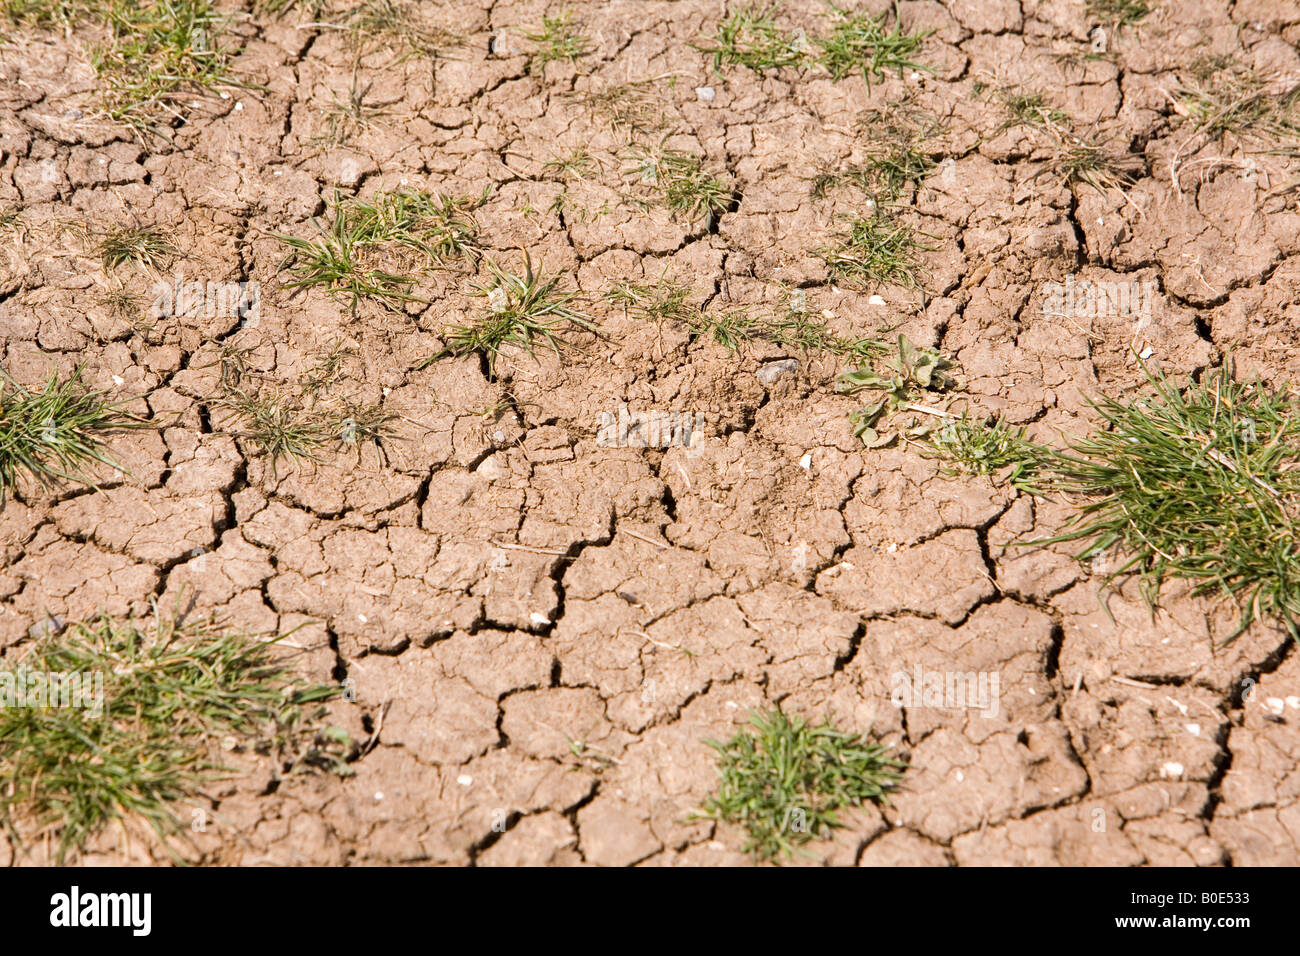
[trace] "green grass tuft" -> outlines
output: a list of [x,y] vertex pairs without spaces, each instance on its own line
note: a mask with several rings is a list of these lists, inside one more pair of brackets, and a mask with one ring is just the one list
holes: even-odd
[[1049,124],[1048,128],[1053,134],[1054,144],[1043,168],[1034,175],[1050,174],[1056,176],[1060,183],[1072,186],[1087,185],[1102,193],[1112,190],[1122,191],[1133,182],[1138,163],[1137,158],[1130,155],[1119,157],[1111,156],[1099,143]]
[[945,476],[962,475],[977,475],[1005,481],[1022,492],[1034,493],[1040,490],[1041,473],[1048,463],[1049,455],[1046,449],[1026,438],[1026,429],[1012,427],[1000,418],[991,421],[972,419],[964,415],[959,418],[950,418],[940,427],[930,432],[922,443],[928,453],[947,462],[940,469]]
[[711,42],[696,47],[712,57],[714,71],[721,72],[723,66],[741,65],[759,73],[784,67],[820,66],[835,80],[860,72],[869,88],[873,79],[884,80],[887,71],[929,70],[910,58],[920,47],[929,32],[904,32],[896,2],[893,30],[886,30],[887,13],[875,17],[829,5],[832,22],[830,32],[809,39],[802,30],[792,32],[781,28],[774,17],[779,8],[774,4],[740,6],[733,10],[718,24]]
[[487,299],[487,307],[479,318],[467,325],[451,327],[444,331],[445,347],[419,366],[424,367],[441,358],[478,352],[487,358],[489,373],[495,374],[495,362],[506,346],[517,346],[532,354],[535,345],[540,341],[560,355],[560,333],[568,325],[594,332],[598,329],[589,316],[573,307],[579,293],[560,289],[561,276],[534,270],[530,259],[525,255],[525,271],[522,276],[509,272],[492,262],[487,263],[493,279],[488,284],[475,287],[477,293]]
[[97,248],[105,270],[115,269],[129,262],[136,262],[148,268],[159,269],[164,267],[179,255],[178,251],[162,231],[154,227],[131,227],[113,229],[101,237]]
[[345,32],[352,46],[361,53],[366,53],[379,46],[394,48],[400,52],[399,61],[412,56],[436,57],[443,50],[459,45],[460,39],[449,31],[425,22],[419,4],[390,0],[367,0],[348,11],[340,25]]
[[571,12],[564,10],[552,17],[543,17],[541,26],[534,32],[523,31],[523,36],[535,45],[529,59],[529,72],[541,72],[548,63],[562,61],[573,62],[591,51],[591,41],[573,28]]
[[2,673],[12,673],[17,691],[17,670],[79,675],[90,689],[102,681],[101,706],[0,706],[0,775],[9,783],[0,790],[0,816],[18,843],[28,832],[54,835],[59,862],[112,821],[144,819],[163,837],[185,832],[170,804],[199,796],[200,786],[227,773],[227,753],[258,753],[297,767],[316,765],[342,772],[345,733],[319,730],[320,703],[338,692],[333,686],[307,684],[271,657],[271,643],[225,629],[216,619],[183,623],[156,613],[152,622],[122,621],[105,616],[68,626],[61,634],[45,637],[16,660],[6,656]]
[[184,110],[184,100],[209,89],[239,85],[230,77],[234,48],[223,41],[229,19],[209,0],[0,0],[0,20],[42,28],[59,27],[68,30],[87,23],[106,27],[107,39],[90,47],[91,62],[100,79],[100,101],[109,117],[166,137],[163,127]]
[[813,43],[821,49],[815,60],[836,80],[860,71],[869,89],[873,78],[881,82],[889,71],[897,71],[901,78],[905,70],[926,70],[930,69],[909,58],[915,54],[931,31],[908,33],[903,30],[897,0],[894,6],[894,29],[885,32],[886,13],[876,17],[845,10],[830,4],[834,22],[830,34],[815,38]]
[[1170,379],[1150,377],[1153,394],[1127,404],[1106,396],[1094,404],[1105,425],[1054,456],[1052,489],[1087,499],[1068,531],[1051,541],[1088,540],[1088,546],[1077,556],[1083,561],[1118,547],[1128,558],[1107,580],[1129,573],[1139,573],[1150,601],[1166,578],[1193,581],[1197,593],[1217,593],[1235,602],[1241,613],[1237,634],[1261,616],[1282,621],[1294,637],[1300,633],[1300,408],[1289,390],[1268,391],[1260,382],[1237,383],[1227,365],[1181,392]]
[[782,30],[773,18],[777,8],[775,4],[762,5],[743,5],[734,10],[719,23],[711,45],[697,47],[702,51],[713,55],[713,69],[720,73],[723,65],[742,65],[758,73],[779,67],[800,65],[805,57],[807,44],[800,36]]
[[1197,594],[1216,594],[1237,606],[1240,618],[1232,639],[1261,617],[1280,621],[1294,637],[1300,637],[1300,403],[1289,389],[1269,390],[1259,382],[1239,383],[1227,365],[1180,390],[1172,379],[1148,373],[1150,392],[1128,402],[1105,396],[1094,403],[1102,424],[1088,436],[1070,440],[1065,450],[1035,443],[1004,424],[954,420],[929,439],[929,450],[952,463],[950,471],[990,474],[1008,469],[1011,482],[1026,492],[1063,494],[1079,506],[1063,533],[1031,544],[1083,541],[1079,561],[1118,551],[1122,560],[1105,582],[1136,574],[1152,607],[1165,580],[1188,580]]
[[320,462],[319,454],[340,431],[333,420],[303,398],[278,389],[267,389],[254,392],[237,391],[222,403],[233,412],[244,425],[234,435],[252,443],[257,453],[268,458],[274,476],[279,460]]
[[1087,12],[1096,19],[1122,27],[1134,24],[1145,18],[1151,11],[1150,5],[1144,0],[1087,0]]
[[341,97],[331,89],[329,93],[334,103],[322,111],[326,128],[312,139],[314,144],[336,147],[346,144],[354,137],[372,126],[375,121],[390,114],[387,108],[393,102],[375,103],[367,102],[372,85],[359,86],[355,68],[346,95]]
[[900,779],[903,763],[888,756],[889,747],[865,742],[859,735],[847,733],[825,723],[813,726],[799,717],[788,717],[779,708],[764,714],[751,712],[751,722],[757,733],[741,730],[727,742],[705,741],[718,752],[719,787],[702,808],[702,815],[744,827],[748,835],[743,850],[762,861],[790,858],[797,852],[812,856],[801,848],[814,839],[829,839],[832,830],[843,825],[840,813],[873,801],[883,804]]
[[390,308],[417,298],[409,293],[415,279],[379,266],[378,260],[401,248],[422,255],[427,261],[441,264],[457,258],[477,258],[477,226],[470,214],[479,201],[403,189],[392,193],[378,193],[370,200],[341,197],[336,190],[330,206],[328,223],[313,220],[319,238],[311,239],[275,234],[291,250],[279,264],[278,271],[287,271],[295,278],[284,286],[291,289],[320,287],[333,296],[349,298],[353,309],[362,298],[373,299]]
[[1255,138],[1294,139],[1300,135],[1300,82],[1271,79],[1229,57],[1210,58],[1202,57],[1191,63],[1189,81],[1172,91],[1178,110],[1193,128],[1212,137],[1220,137],[1227,133]]
[[818,199],[824,198],[834,189],[853,185],[879,205],[893,204],[902,196],[908,183],[919,184],[934,167],[936,163],[925,147],[925,143],[944,129],[941,121],[926,113],[894,106],[884,110],[869,110],[862,114],[858,125],[867,134],[866,159],[859,164],[819,174],[812,180],[812,196]]
[[84,469],[97,463],[122,470],[107,454],[101,438],[107,432],[141,426],[139,420],[123,411],[121,405],[104,402],[103,392],[93,392],[84,387],[80,367],[65,378],[53,372],[39,393],[21,386],[4,373],[0,373],[0,504],[27,479],[48,487],[59,481],[85,481]]
[[878,207],[871,216],[848,219],[847,228],[838,234],[834,242],[813,251],[826,263],[832,279],[868,288],[884,284],[892,284],[915,289],[924,270],[917,254],[927,248],[918,241],[912,228]]
[[667,148],[662,145],[651,149],[637,148],[631,152],[630,158],[634,165],[625,173],[637,176],[640,182],[655,190],[659,202],[675,215],[680,214],[691,221],[703,220],[705,230],[711,229],[716,219],[730,207],[736,197],[731,185],[721,177],[706,171],[701,156],[682,150]]

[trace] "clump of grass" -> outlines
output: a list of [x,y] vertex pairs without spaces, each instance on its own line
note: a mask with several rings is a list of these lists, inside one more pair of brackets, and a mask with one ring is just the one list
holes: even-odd
[[709,338],[733,352],[742,344],[762,336],[767,326],[765,320],[742,306],[717,312],[706,312],[688,302],[690,290],[680,283],[661,278],[655,285],[638,284],[624,281],[616,283],[605,296],[606,301],[622,307],[626,314],[658,324],[668,321],[682,325],[694,335]]
[[356,350],[334,337],[312,353],[315,360],[299,381],[301,390],[304,394],[315,396],[336,383],[344,374],[347,360],[357,355]]
[[1134,181],[1135,162],[1133,157],[1117,158],[1111,155],[1098,143],[1068,131],[1051,127],[1055,142],[1043,168],[1034,175],[1054,174],[1061,183],[1076,186],[1083,184],[1103,193],[1111,189],[1122,191]]
[[740,65],[759,73],[784,67],[821,66],[836,80],[860,72],[869,88],[873,79],[884,80],[887,71],[924,70],[929,69],[909,58],[920,48],[929,31],[909,33],[903,30],[898,6],[895,2],[893,30],[886,30],[887,13],[875,17],[829,5],[832,21],[830,32],[808,39],[802,30],[791,32],[782,29],[776,21],[777,4],[747,5],[736,8],[719,23],[711,43],[696,48],[713,56],[713,69],[719,73],[724,65]]
[[973,419],[964,414],[959,418],[950,418],[941,426],[928,434],[923,444],[929,454],[947,462],[940,469],[945,476],[961,475],[978,475],[1004,480],[1017,489],[1030,493],[1038,492],[1041,473],[1050,460],[1050,450],[1027,439],[1025,427],[1013,427],[998,417],[991,421]]
[[325,10],[328,0],[270,0],[253,0],[253,11],[258,14],[263,14],[273,17],[281,16],[292,8],[299,7],[306,18],[311,21],[317,21]]
[[343,447],[354,449],[359,457],[363,446],[371,444],[386,461],[385,445],[397,435],[391,423],[399,417],[386,410],[381,403],[360,403],[347,399],[337,416],[338,440]]
[[718,24],[712,44],[698,47],[702,52],[712,54],[714,71],[720,72],[723,65],[742,65],[756,72],[802,64],[807,51],[807,43],[801,36],[782,30],[773,18],[777,8],[775,4],[759,5],[748,4],[737,8]]
[[867,287],[890,284],[913,288],[918,286],[923,267],[916,255],[926,247],[918,241],[912,228],[878,207],[871,216],[848,219],[846,228],[837,234],[833,243],[820,247],[813,251],[826,263],[832,279]]
[[111,230],[102,236],[96,247],[105,270],[115,269],[129,262],[136,262],[146,267],[156,269],[163,268],[180,254],[161,229],[149,226],[128,226]]
[[1007,119],[999,126],[994,135],[1016,126],[1047,127],[1063,127],[1069,125],[1069,116],[1063,110],[1050,106],[1044,94],[1015,86],[993,86],[983,81],[976,81],[973,91],[976,96],[988,96],[1000,104],[1007,113]]
[[1233,638],[1259,619],[1272,617],[1300,638],[1300,404],[1288,387],[1271,390],[1258,381],[1237,382],[1227,364],[1180,390],[1172,379],[1148,373],[1149,391],[1128,403],[1106,396],[1093,403],[1102,422],[1089,436],[1070,440],[1064,450],[1035,443],[1002,422],[951,421],[929,439],[929,450],[952,463],[951,472],[992,474],[1010,470],[1007,477],[1020,489],[1034,494],[1061,493],[1078,503],[1078,511],[1060,535],[1030,543],[1086,542],[1076,557],[1085,561],[1116,549],[1123,560],[1105,579],[1105,584],[1135,574],[1151,607],[1166,580],[1190,581],[1196,594],[1218,594],[1241,612]]
[[130,323],[135,328],[142,318],[141,300],[138,295],[124,288],[111,289],[103,298],[103,303],[113,317],[121,319]]
[[347,94],[341,98],[331,89],[332,105],[323,111],[326,129],[312,140],[316,143],[331,146],[342,146],[358,134],[369,128],[375,121],[388,114],[386,107],[392,103],[373,104],[367,102],[372,83],[359,88],[357,76],[354,70]]
[[15,24],[21,23],[39,27],[57,24],[67,26],[84,17],[97,5],[89,0],[0,0],[0,18]]
[[395,243],[423,254],[433,261],[444,262],[459,258],[475,259],[479,252],[477,244],[478,227],[471,214],[487,199],[489,187],[477,198],[440,194],[434,196],[424,191],[404,189],[391,193],[377,193],[371,201],[355,200],[350,203],[359,240],[367,246],[380,246],[386,243]]
[[91,391],[85,387],[79,367],[66,377],[52,372],[41,391],[31,391],[0,371],[0,504],[27,479],[48,487],[58,481],[85,481],[84,469],[96,463],[122,470],[107,454],[102,438],[107,432],[141,426],[141,421],[124,411],[121,404],[105,402],[103,392]]
[[402,51],[399,60],[414,56],[434,57],[441,51],[459,44],[460,40],[450,31],[425,23],[418,5],[397,0],[367,0],[359,5],[349,10],[341,26],[345,30],[352,45],[361,52],[366,52],[380,45],[386,45]]
[[109,116],[137,127],[161,133],[157,123],[163,115],[175,112],[177,102],[200,91],[230,85],[232,50],[221,39],[227,19],[209,0],[106,0],[86,5],[86,18],[105,21],[111,33],[108,43],[92,51],[92,62],[104,85],[104,100]]
[[681,324],[694,335],[708,338],[733,352],[748,342],[759,340],[808,353],[816,352],[863,361],[883,353],[888,348],[884,342],[868,337],[846,337],[833,332],[823,316],[808,312],[801,289],[785,299],[785,308],[774,313],[759,313],[742,306],[708,313],[689,303],[690,290],[686,286],[661,277],[655,285],[620,281],[605,296],[606,301],[623,308],[626,314],[658,324],[668,321]]
[[701,815],[743,827],[748,834],[743,850],[761,861],[788,859],[796,853],[812,856],[801,848],[814,839],[828,839],[833,829],[843,826],[840,813],[872,802],[885,803],[901,777],[903,762],[888,756],[889,746],[868,743],[859,735],[839,730],[828,722],[813,725],[798,717],[789,717],[778,708],[766,713],[751,712],[751,722],[756,732],[742,730],[726,742],[706,741],[718,754],[719,781],[716,793],[705,802]]
[[860,71],[869,89],[873,77],[881,82],[888,71],[897,71],[901,78],[905,70],[929,70],[911,59],[931,31],[907,33],[903,29],[897,0],[894,5],[894,28],[886,33],[885,26],[887,15],[883,13],[877,17],[844,10],[830,3],[834,22],[830,34],[813,39],[821,51],[815,60],[836,80]]
[[703,219],[705,229],[711,229],[718,216],[727,211],[736,196],[728,181],[704,169],[702,157],[683,150],[668,148],[661,144],[653,149],[634,149],[630,156],[635,165],[625,172],[637,176],[641,182],[652,187],[658,193],[658,201],[675,215],[680,214],[692,221]]
[[1087,500],[1067,531],[1051,541],[1088,540],[1088,545],[1078,556],[1082,561],[1118,547],[1130,556],[1106,580],[1130,573],[1139,573],[1150,602],[1165,579],[1191,580],[1197,593],[1218,593],[1235,602],[1241,612],[1237,635],[1259,617],[1275,617],[1296,637],[1300,634],[1300,409],[1289,390],[1268,391],[1260,382],[1237,383],[1227,366],[1180,391],[1172,380],[1149,376],[1153,394],[1127,404],[1106,396],[1094,404],[1105,426],[1054,456],[1052,488]]
[[544,164],[543,169],[563,180],[585,180],[601,169],[600,161],[583,147],[579,145],[563,155],[559,155]]
[[908,183],[918,183],[935,167],[935,162],[925,147],[926,142],[942,130],[943,123],[934,116],[918,111],[895,107],[885,110],[870,109],[861,116],[858,125],[867,133],[866,159],[862,163],[819,174],[812,181],[813,198],[825,198],[832,189],[853,185],[867,195],[878,205],[893,203],[901,197]]
[[626,314],[658,324],[667,321],[687,322],[699,315],[699,309],[687,303],[691,291],[682,284],[668,280],[661,276],[655,285],[638,284],[627,281],[618,281],[605,296],[606,301],[623,308]]
[[574,29],[570,11],[564,10],[555,16],[543,17],[541,26],[533,32],[524,31],[523,36],[535,45],[529,61],[529,72],[541,72],[548,63],[560,61],[574,62],[591,50],[590,40]]
[[1150,12],[1150,7],[1146,0],[1088,0],[1087,11],[1095,19],[1121,26],[1132,25],[1144,19]]
[[276,238],[291,248],[277,268],[295,277],[284,286],[291,289],[319,287],[332,295],[349,298],[354,311],[360,299],[369,297],[388,307],[416,299],[410,292],[414,279],[373,265],[384,254],[403,247],[440,263],[459,257],[475,258],[477,227],[469,214],[476,204],[471,200],[403,189],[393,193],[377,193],[372,199],[342,198],[336,189],[326,224],[313,220],[319,238],[312,239],[276,234]]
[[650,81],[634,81],[623,84],[612,84],[574,94],[587,111],[604,118],[613,132],[621,132],[635,137],[641,134],[662,130],[667,122],[665,117],[666,105],[650,88]]
[[1180,113],[1185,116],[1193,128],[1212,137],[1219,137],[1226,133],[1273,138],[1293,138],[1300,134],[1300,83],[1291,82],[1282,86],[1230,58],[1202,58],[1192,63],[1190,81],[1174,90],[1173,94]]
[[[62,633],[44,638],[17,661],[26,672],[76,675],[87,692],[82,706],[0,706],[0,775],[10,783],[0,790],[0,815],[16,842],[29,831],[55,836],[59,862],[112,821],[146,820],[162,838],[185,833],[171,803],[198,797],[201,786],[230,773],[223,751],[263,755],[296,768],[318,766],[345,773],[350,741],[341,729],[320,729],[321,703],[338,693],[336,686],[309,685],[272,657],[270,642],[227,629],[218,619],[183,622],[160,614],[155,607],[153,622],[100,617],[68,626]],[[0,680],[0,688],[22,686],[12,658],[4,659],[12,682]]]
[[806,353],[819,352],[848,359],[854,362],[866,362],[885,353],[889,347],[887,343],[872,337],[848,337],[840,335],[831,330],[824,318],[806,311],[791,309],[769,321],[764,337],[775,344],[799,350]]
[[250,368],[249,351],[230,341],[222,342],[216,359],[220,369],[222,393],[213,399],[213,405],[229,415],[222,425],[229,434],[250,444],[255,453],[268,459],[272,477],[277,476],[280,461],[320,463],[328,451],[356,450],[359,457],[362,446],[372,443],[386,460],[386,443],[397,436],[390,423],[398,418],[380,403],[366,404],[347,396],[331,395],[338,383],[347,377],[346,362],[357,351],[337,338],[326,342],[311,355],[313,360],[294,384],[268,380]]
[[1010,115],[1009,124],[1044,126],[1051,124],[1062,125],[1069,122],[1068,114],[1058,108],[1050,107],[1042,93],[1021,91],[1007,91],[1002,101]]
[[766,327],[764,320],[745,307],[728,309],[716,312],[698,312],[688,321],[689,331],[698,336],[706,336],[733,353],[744,343],[758,339],[762,337]]
[[559,355],[561,330],[571,326],[594,332],[598,329],[590,317],[572,306],[580,293],[561,289],[561,274],[546,275],[544,271],[535,271],[529,257],[525,254],[525,270],[522,276],[508,271],[492,262],[487,263],[493,279],[486,285],[475,285],[476,292],[487,299],[487,307],[478,319],[466,325],[449,327],[444,333],[445,347],[419,366],[424,367],[441,358],[476,352],[486,357],[490,374],[495,374],[495,362],[506,346],[517,346],[532,354],[537,342],[543,343]]
[[258,454],[268,457],[273,475],[281,458],[295,463],[305,460],[317,463],[329,440],[339,432],[332,419],[302,397],[279,389],[272,388],[255,391],[237,391],[223,403],[243,422],[243,427],[233,434],[251,442]]

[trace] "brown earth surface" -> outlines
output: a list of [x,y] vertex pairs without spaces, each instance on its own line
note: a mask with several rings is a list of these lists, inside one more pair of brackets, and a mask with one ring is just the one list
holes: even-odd
[[[474,1],[423,8],[464,42],[436,58],[367,52],[358,74],[387,112],[341,147],[320,146],[323,109],[350,87],[353,55],[342,37],[295,12],[237,21],[239,90],[198,96],[169,144],[95,118],[96,81],[83,32],[16,30],[0,44],[0,202],[21,209],[24,226],[0,245],[0,343],[4,371],[26,384],[86,362],[86,380],[164,427],[114,434],[111,452],[130,472],[10,499],[0,511],[0,649],[18,653],[43,615],[138,614],[185,599],[256,632],[288,632],[302,673],[321,681],[349,680],[357,701],[333,701],[331,720],[372,745],[346,777],[264,771],[215,784],[198,805],[213,822],[194,837],[203,863],[719,865],[745,862],[739,830],[689,818],[716,784],[711,738],[724,739],[762,706],[835,721],[893,744],[909,763],[897,796],[813,850],[831,865],[1300,864],[1300,661],[1282,629],[1261,625],[1224,647],[1233,611],[1168,585],[1153,619],[1135,584],[1098,594],[1106,569],[1074,561],[1071,547],[1019,545],[1061,531],[1067,508],[979,478],[951,478],[909,446],[866,450],[846,417],[860,402],[834,393],[835,360],[759,343],[732,353],[706,338],[629,317],[600,298],[617,280],[685,282],[699,306],[763,305],[794,285],[845,334],[906,334],[954,359],[968,404],[1049,435],[1086,431],[1090,396],[1132,394],[1145,380],[1131,347],[1150,348],[1150,366],[1183,375],[1218,364],[1231,349],[1241,371],[1281,382],[1300,356],[1300,229],[1295,160],[1189,133],[1169,106],[1175,70],[1199,54],[1228,53],[1300,78],[1300,3],[1278,0],[1163,2],[1138,26],[1108,33],[1108,55],[1087,60],[1094,22],[1081,2],[907,0],[904,22],[934,30],[917,58],[932,69],[872,83],[799,71],[722,70],[691,44],[711,35],[725,8],[702,0],[571,4],[593,52],[531,72],[518,29],[553,11],[540,2]],[[335,190],[365,196],[401,185],[490,198],[475,213],[487,256],[522,269],[521,249],[581,292],[603,335],[574,334],[560,354],[507,352],[492,378],[476,355],[417,365],[442,347],[441,330],[480,310],[469,269],[429,273],[417,291],[432,301],[394,310],[281,287],[279,233],[305,236]],[[924,290],[837,288],[815,254],[855,195],[810,196],[816,173],[861,158],[864,111],[904,100],[945,120],[936,169],[905,199],[929,246]],[[236,346],[267,380],[296,382],[335,338],[350,348],[336,392],[396,414],[398,441],[271,469],[218,415],[224,351]],[[110,283],[87,232],[134,221],[174,232],[187,275],[261,283],[260,322],[179,317],[142,330],[103,304]],[[713,227],[630,205],[617,183],[627,139],[585,95],[645,79],[643,99],[670,139],[734,181],[735,204]],[[1043,138],[973,91],[979,81],[1044,89],[1077,128],[1140,162],[1131,188],[1101,192],[1044,174]],[[1099,317],[1082,324],[1043,312],[1044,285],[1070,277],[1157,283],[1161,294],[1149,325]],[[1000,712],[892,706],[891,676],[916,669],[1000,674]],[[618,448],[596,443],[600,415],[621,407],[702,412],[707,425],[688,448]],[[82,854],[85,863],[169,861],[161,849],[110,828]],[[584,146],[607,174],[566,183],[546,162]],[[789,2],[781,21],[814,30],[823,6]],[[147,298],[154,276],[128,268],[114,277]],[[18,854],[0,838],[0,861],[43,862],[42,846]],[[789,356],[794,369],[758,376],[765,363]]]

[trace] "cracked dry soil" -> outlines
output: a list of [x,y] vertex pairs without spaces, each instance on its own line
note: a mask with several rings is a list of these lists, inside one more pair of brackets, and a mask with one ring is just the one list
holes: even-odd
[[[1276,72],[1300,75],[1300,6],[1289,0],[1161,3],[1141,25],[1110,34],[1107,56],[1084,58],[1095,24],[1080,1],[907,0],[904,23],[933,31],[916,58],[932,70],[874,82],[793,71],[714,70],[697,48],[725,12],[715,1],[572,3],[592,52],[531,71],[518,29],[551,12],[543,3],[471,0],[424,9],[464,41],[437,58],[367,51],[357,73],[385,112],[341,146],[320,146],[323,108],[348,89],[354,56],[344,37],[297,13],[248,15],[233,24],[239,90],[198,96],[168,143],[98,119],[86,31],[14,30],[0,46],[0,201],[20,208],[27,227],[0,245],[0,344],[5,371],[27,385],[84,361],[86,379],[161,427],[114,434],[109,448],[130,474],[97,471],[98,485],[31,490],[0,509],[0,649],[15,654],[43,615],[140,614],[187,599],[257,633],[290,631],[298,670],[319,681],[349,680],[357,701],[334,700],[330,720],[373,744],[346,778],[263,769],[213,785],[199,804],[213,822],[194,838],[200,863],[743,864],[741,832],[690,816],[716,782],[709,738],[726,739],[753,709],[773,705],[880,737],[909,760],[898,795],[811,850],[834,865],[1300,864],[1300,712],[1276,719],[1267,701],[1300,696],[1300,661],[1282,628],[1261,624],[1225,647],[1233,612],[1168,585],[1153,618],[1132,582],[1098,599],[1104,569],[1077,563],[1068,547],[1022,545],[1060,531],[1067,508],[976,478],[950,478],[909,446],[867,450],[852,432],[831,359],[757,342],[732,353],[705,337],[628,316],[599,298],[616,281],[680,280],[701,306],[762,305],[794,285],[845,334],[900,332],[955,359],[970,407],[1070,435],[1087,430],[1090,395],[1132,393],[1144,380],[1131,346],[1150,346],[1152,367],[1186,375],[1234,356],[1242,372],[1281,382],[1300,354],[1300,228],[1293,158],[1254,155],[1235,142],[1190,141],[1168,105],[1175,70],[1199,54],[1231,53]],[[464,270],[430,273],[420,301],[394,311],[281,287],[279,232],[305,236],[335,189],[360,196],[402,185],[490,198],[475,213],[487,255],[514,264],[523,249],[580,290],[603,335],[574,334],[561,354],[506,352],[492,377],[474,354],[415,367],[442,347],[441,329],[478,313]],[[863,111],[905,101],[945,121],[928,148],[938,165],[905,199],[927,243],[924,288],[837,289],[812,251],[860,197],[809,195],[817,172],[861,159]],[[336,388],[395,415],[396,440],[278,469],[220,423],[215,405],[229,348],[267,380],[297,382],[330,340],[349,348]],[[260,322],[181,316],[143,330],[104,305],[110,283],[86,231],[132,222],[166,226],[190,275],[261,283]],[[617,185],[626,139],[586,94],[638,82],[656,123],[734,182],[733,207],[709,227],[629,204]],[[1139,162],[1126,196],[1043,176],[1042,140],[973,90],[988,79],[1044,89],[1077,127]],[[1043,286],[1067,278],[1156,282],[1161,294],[1150,324],[1137,333],[1128,317],[1071,321],[1045,313]],[[917,669],[1000,674],[999,712],[891,706],[891,674]],[[618,448],[596,443],[599,416],[620,408],[700,411],[707,424],[690,447]],[[87,863],[169,862],[161,848],[109,828],[80,857]],[[564,182],[546,163],[580,145],[611,175]],[[790,2],[781,16],[813,29],[824,7]],[[0,861],[43,862],[45,848],[0,845]],[[154,277],[128,268],[113,279],[146,296]],[[766,361],[796,357],[794,374],[756,377]]]

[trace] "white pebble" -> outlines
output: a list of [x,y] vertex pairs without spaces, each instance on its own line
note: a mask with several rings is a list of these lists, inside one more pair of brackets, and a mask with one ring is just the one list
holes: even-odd
[[1184,772],[1184,766],[1180,763],[1173,761],[1169,761],[1162,765],[1160,769],[1160,774],[1162,778],[1181,778]]
[[467,774],[462,774],[457,777],[457,782],[459,785],[468,787],[472,784],[473,780],[472,776]]

